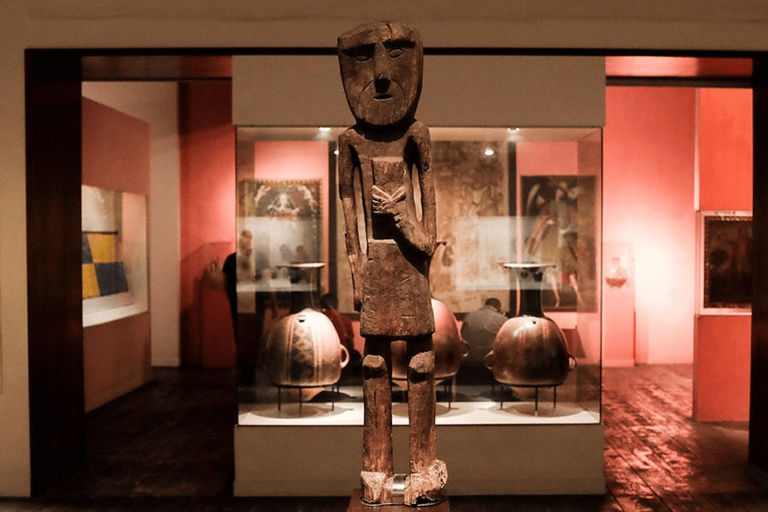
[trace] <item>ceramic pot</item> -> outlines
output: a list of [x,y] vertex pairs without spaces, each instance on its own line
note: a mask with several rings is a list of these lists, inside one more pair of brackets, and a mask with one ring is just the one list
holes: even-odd
[[575,359],[569,353],[564,335],[556,323],[543,315],[541,307],[541,287],[545,266],[538,264],[504,264],[516,271],[520,298],[517,315],[504,323],[496,335],[492,349],[485,359],[485,364],[492,372],[495,379],[500,383],[515,386],[528,387],[555,386],[562,384],[575,364]]
[[[469,354],[469,345],[461,336],[457,321],[453,313],[442,301],[432,298],[431,302],[435,320],[435,331],[432,338],[435,355],[435,380],[439,381],[451,378],[459,371],[462,361]],[[407,379],[408,363],[407,346],[405,341],[400,340],[392,343],[392,380],[399,384],[404,384]]]
[[323,387],[335,384],[340,379],[341,369],[349,362],[349,354],[346,348],[341,344],[337,333],[332,323],[323,313],[307,308],[299,312],[285,316],[274,324],[270,330],[263,355],[269,381],[275,386],[296,387]]
[[609,286],[619,288],[627,282],[628,278],[628,272],[621,266],[619,258],[612,258],[612,263],[606,274],[606,281]]

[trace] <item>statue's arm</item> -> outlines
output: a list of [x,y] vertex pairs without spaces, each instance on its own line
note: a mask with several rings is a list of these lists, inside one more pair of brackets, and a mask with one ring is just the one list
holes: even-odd
[[354,308],[359,311],[362,303],[362,283],[365,270],[365,258],[360,241],[360,234],[358,230],[358,215],[364,215],[362,208],[358,208],[356,201],[355,187],[361,187],[360,183],[356,183],[354,177],[357,164],[357,160],[347,136],[343,133],[339,138],[339,191],[345,223],[345,243],[352,277]]
[[410,158],[414,171],[418,173],[418,183],[421,190],[421,205],[422,215],[421,220],[417,218],[414,210],[399,208],[395,214],[395,221],[399,229],[408,242],[418,251],[429,257],[434,253],[436,246],[436,203],[434,179],[431,166],[431,142],[428,129],[418,121],[411,133]]

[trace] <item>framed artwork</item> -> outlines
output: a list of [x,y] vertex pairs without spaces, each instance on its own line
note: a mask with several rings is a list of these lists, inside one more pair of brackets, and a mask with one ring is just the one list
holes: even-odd
[[121,252],[122,204],[122,193],[115,191],[83,185],[81,189],[82,205],[82,234],[81,239],[83,300],[129,292],[125,266],[123,260],[124,256]]
[[752,299],[752,273],[751,262],[752,240],[752,215],[732,212],[729,214],[719,214],[703,215],[703,295],[702,306],[706,308],[727,309],[750,309]]
[[83,326],[87,327],[129,316],[146,311],[148,307],[148,273],[146,196],[83,185],[81,189],[81,241]]
[[[430,269],[430,284],[433,297],[442,301],[455,313],[473,311],[480,307],[485,299],[492,296],[499,298],[505,310],[509,308],[510,282],[508,272],[499,264],[511,259],[515,253],[514,220],[509,216],[510,202],[516,196],[510,187],[514,187],[514,145],[503,141],[489,141],[432,140],[432,168],[434,177],[437,208],[437,237],[439,244],[433,256]],[[332,213],[332,222],[339,234],[335,241],[337,266],[336,291],[339,298],[340,310],[352,314],[351,280],[344,239],[345,228],[343,216]],[[340,200],[336,197],[336,212],[341,212]]]
[[442,301],[455,313],[477,310],[488,297],[499,298],[504,310],[509,310],[510,273],[500,265],[514,258],[516,243],[516,227],[510,212],[515,210],[509,202],[515,199],[509,188],[515,185],[515,146],[505,141],[438,141],[432,144],[432,167],[435,179],[437,210],[437,238],[440,243],[431,263],[430,280],[433,296]]
[[560,175],[546,176],[521,176],[521,204],[523,248],[523,260],[555,264],[545,275],[547,282],[542,288],[542,307],[551,310],[576,310],[589,311],[597,308],[597,284],[594,248],[597,234],[596,207],[596,182],[594,176]]
[[244,239],[244,232],[251,241],[250,248],[242,248],[254,262],[255,275],[253,281],[257,282],[261,271],[270,269],[272,278],[271,288],[279,288],[282,282],[286,289],[292,289],[297,282],[297,276],[291,274],[291,270],[284,266],[290,263],[306,263],[320,261],[322,242],[321,180],[272,180],[248,179],[239,181],[237,187],[238,200],[237,227],[239,239]]
[[82,266],[83,300],[129,292],[127,276],[124,263],[120,259],[120,240],[119,233],[113,232],[108,233],[100,232],[82,232]]

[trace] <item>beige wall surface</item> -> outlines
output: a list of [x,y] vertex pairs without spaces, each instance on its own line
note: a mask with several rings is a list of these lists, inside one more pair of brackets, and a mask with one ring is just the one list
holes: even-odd
[[768,46],[768,10],[762,0],[698,0],[671,2],[660,0],[595,0],[588,2],[564,2],[560,0],[481,0],[474,2],[460,2],[395,0],[388,2],[360,1],[319,2],[307,0],[279,2],[247,2],[243,0],[223,0],[215,2],[173,0],[160,5],[152,0],[113,2],[31,0],[18,9],[35,41],[46,45],[55,41],[64,46],[88,45],[90,40],[110,41],[108,45],[162,46],[171,45],[214,46],[330,46],[337,35],[362,21],[395,20],[416,24],[422,33],[427,46],[585,47],[715,48],[754,49]]
[[171,0],[163,3],[147,0],[115,2],[32,0],[25,2],[3,2],[0,11],[0,91],[0,205],[0,407],[0,496],[29,494],[29,445],[27,360],[24,101],[24,73],[23,52],[25,48],[160,47],[333,46],[337,35],[364,20],[393,19],[417,24],[428,47],[595,48],[651,48],[768,50],[768,6],[761,0],[703,0],[692,2],[596,0],[588,3],[548,0],[455,2],[395,0],[387,3],[360,1],[319,2],[306,0],[256,3],[243,0],[221,0],[217,2]]
[[[455,56],[425,56],[424,61],[424,84],[417,117],[428,126],[499,126],[503,127],[536,126],[560,126],[565,127],[602,126],[605,121],[605,62],[601,57],[491,56]],[[330,56],[261,56],[239,56],[233,59],[233,124],[271,126],[346,126],[354,122],[345,101],[336,57]]]

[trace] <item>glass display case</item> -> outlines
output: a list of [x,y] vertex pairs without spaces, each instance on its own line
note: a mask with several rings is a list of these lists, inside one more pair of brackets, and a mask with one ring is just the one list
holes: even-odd
[[[601,129],[589,128],[432,128],[432,165],[436,188],[438,245],[431,262],[430,279],[437,330],[433,336],[437,363],[437,425],[600,424],[601,296]],[[269,128],[237,127],[237,251],[224,266],[231,282],[230,297],[234,304],[238,355],[239,425],[363,425],[361,358],[364,348],[353,303],[336,171],[336,138],[343,128]],[[402,341],[393,343],[392,382],[395,424],[407,424],[404,345]]]

